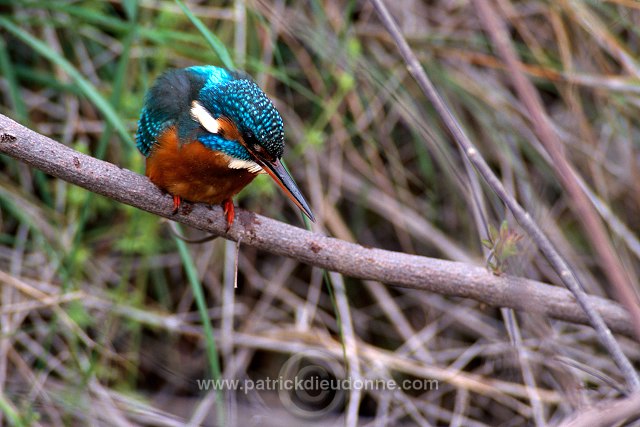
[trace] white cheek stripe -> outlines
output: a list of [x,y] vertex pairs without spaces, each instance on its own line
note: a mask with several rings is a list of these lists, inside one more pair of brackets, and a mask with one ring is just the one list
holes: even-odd
[[265,173],[260,165],[254,162],[241,159],[231,158],[228,164],[228,167],[234,169],[246,169],[252,173]]
[[202,106],[199,102],[194,100],[191,108],[190,113],[194,120],[198,121],[207,131],[213,134],[217,134],[220,130],[220,125],[218,120],[214,118],[206,108]]
[[[198,121],[207,131],[213,134],[217,134],[220,130],[220,125],[219,120],[214,118],[207,109],[198,102],[194,100],[191,108],[190,113],[194,120]],[[259,165],[253,161],[233,158],[229,157],[228,167],[232,169],[245,169],[252,173],[265,173],[260,165]]]

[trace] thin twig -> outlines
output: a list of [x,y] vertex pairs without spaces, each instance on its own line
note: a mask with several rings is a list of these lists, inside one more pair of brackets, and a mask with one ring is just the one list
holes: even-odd
[[518,58],[510,40],[507,28],[496,9],[487,1],[475,1],[486,31],[490,34],[496,49],[507,65],[512,83],[531,117],[533,128],[540,141],[552,159],[551,164],[571,200],[571,206],[586,231],[586,235],[599,258],[603,273],[607,278],[618,300],[629,311],[636,333],[636,337],[640,339],[640,304],[630,280],[618,257],[605,228],[587,194],[581,187],[579,177],[563,152],[561,142],[553,128],[549,117],[545,111],[540,96],[533,85],[520,69]]
[[[232,228],[227,232],[221,207],[185,203],[181,211],[174,215],[171,197],[161,191],[146,178],[126,169],[81,153],[33,131],[0,114],[0,151],[56,177],[117,201],[204,231],[235,241],[242,239],[243,244],[349,276],[447,295],[473,299],[497,307],[507,307],[528,311],[571,322],[586,324],[589,319],[570,293],[563,289],[543,283],[514,276],[497,276],[478,266],[366,247],[314,233],[240,209]],[[588,296],[588,304],[603,316],[614,331],[632,336],[632,328],[627,313],[617,304],[604,298]]]
[[507,191],[463,130],[458,121],[437,91],[402,34],[397,24],[390,14],[382,0],[371,0],[379,15],[383,24],[394,40],[411,74],[417,82],[438,113],[457,144],[460,144],[471,162],[490,187],[501,199],[512,213],[523,229],[527,231],[554,268],[565,285],[571,292],[595,329],[602,344],[611,355],[626,379],[631,390],[636,391],[640,390],[640,378],[609,329],[565,261],[548,238],[531,217]]
[[578,411],[567,420],[564,420],[560,425],[564,427],[602,427],[616,425],[628,425],[625,423],[640,417],[640,394],[635,394],[623,399],[601,402],[591,407]]

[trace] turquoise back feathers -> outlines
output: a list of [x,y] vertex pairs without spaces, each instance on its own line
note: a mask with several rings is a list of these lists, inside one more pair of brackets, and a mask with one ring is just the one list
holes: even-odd
[[138,124],[136,138],[137,148],[147,157],[158,138],[169,126],[175,126],[181,143],[187,143],[197,139],[210,149],[222,152],[232,157],[250,161],[250,154],[238,141],[228,140],[222,135],[208,133],[190,114],[193,101],[198,101],[214,118],[225,117],[233,122],[247,144],[258,144],[275,158],[281,158],[284,150],[284,131],[282,119],[270,100],[251,78],[242,73],[232,72],[213,66],[196,66],[188,68],[168,71],[161,75],[147,93],[145,101]]

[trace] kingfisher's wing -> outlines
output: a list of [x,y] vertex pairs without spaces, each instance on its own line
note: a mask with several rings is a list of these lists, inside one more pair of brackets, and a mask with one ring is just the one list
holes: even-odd
[[190,134],[191,127],[198,126],[190,117],[191,102],[197,98],[202,88],[206,85],[215,84],[235,79],[233,74],[221,68],[213,66],[195,66],[187,68],[167,71],[160,76],[149,90],[145,98],[145,102],[138,123],[138,129],[136,135],[136,146],[143,155],[148,156],[153,146],[159,137],[168,127],[177,126],[180,137]]
[[161,121],[156,118],[153,109],[148,108],[145,106],[142,110],[140,118],[138,122],[138,127],[136,135],[136,146],[143,155],[148,156],[154,143],[156,142],[158,136],[167,128],[172,125],[172,120],[167,120]]

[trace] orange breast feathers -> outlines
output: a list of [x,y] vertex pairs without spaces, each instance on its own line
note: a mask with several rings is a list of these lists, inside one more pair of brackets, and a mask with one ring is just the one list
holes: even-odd
[[180,145],[175,127],[171,127],[158,137],[157,143],[153,147],[146,161],[146,174],[152,182],[162,189],[174,196],[178,196],[188,201],[215,204],[221,203],[235,195],[253,180],[258,173],[249,171],[245,169],[235,169],[229,168],[229,157],[222,153],[207,148],[197,140]]

